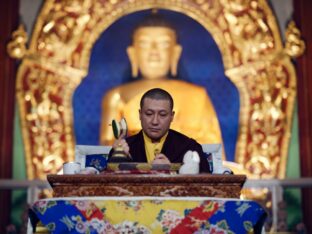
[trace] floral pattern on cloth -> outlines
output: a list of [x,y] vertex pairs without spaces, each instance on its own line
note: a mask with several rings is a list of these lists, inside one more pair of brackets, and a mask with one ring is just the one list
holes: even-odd
[[[66,200],[56,201],[50,201],[40,200],[33,205],[32,211],[36,214],[38,218],[47,228],[51,233],[84,233],[88,234],[105,233],[117,233],[114,227],[109,222],[104,219],[104,213],[105,209],[101,210],[95,206],[93,202],[81,200],[73,201]],[[54,217],[53,220],[48,217]]]
[[130,201],[122,201],[119,203],[120,205],[125,207],[126,210],[131,209],[134,211],[138,211],[140,210],[142,206],[142,202],[141,201],[133,200],[134,201],[128,200]]
[[172,229],[181,222],[182,218],[183,218],[177,211],[171,210],[160,210],[160,211],[156,219],[158,220],[162,228],[163,233],[171,233]]
[[121,223],[120,224],[114,225],[116,233],[124,233],[143,234],[149,234],[154,233],[146,227],[142,225],[141,226],[138,222],[126,221],[125,221]]
[[189,200],[151,199],[141,199],[94,200],[74,199],[66,198],[66,200],[53,199],[40,200],[35,203],[29,211],[33,213],[30,217],[35,217],[42,222],[51,233],[85,233],[89,234],[98,233],[110,233],[108,234],[127,233],[143,234],[152,233],[169,233],[176,234],[181,233],[185,234],[192,233],[200,234],[207,233],[226,234],[260,233],[266,217],[266,212],[259,204],[253,201],[233,200]]

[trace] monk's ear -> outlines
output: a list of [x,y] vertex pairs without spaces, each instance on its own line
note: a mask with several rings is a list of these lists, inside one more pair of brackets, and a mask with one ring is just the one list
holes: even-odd
[[134,78],[138,76],[138,70],[139,72],[137,57],[136,51],[134,47],[133,46],[129,46],[128,48],[127,46],[127,51],[128,57],[130,61],[132,73],[132,77],[134,77]]
[[140,122],[142,120],[141,115],[142,113],[140,108],[139,111],[139,116]]
[[175,113],[175,111],[172,111],[171,117],[171,121],[173,121]]
[[177,70],[178,64],[182,51],[182,47],[178,44],[174,46],[172,53],[171,62],[170,71],[172,76],[176,76],[177,74]]

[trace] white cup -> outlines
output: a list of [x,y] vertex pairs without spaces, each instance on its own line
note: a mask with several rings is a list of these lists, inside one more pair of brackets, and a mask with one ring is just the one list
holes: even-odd
[[80,173],[81,167],[80,163],[78,162],[67,162],[63,164],[63,174],[65,175],[76,174]]

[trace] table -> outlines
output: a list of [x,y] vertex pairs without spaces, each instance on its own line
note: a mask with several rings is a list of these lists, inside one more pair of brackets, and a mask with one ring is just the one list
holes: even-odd
[[174,233],[181,233],[185,234],[192,233],[216,233],[220,234],[227,233],[261,233],[262,228],[266,215],[265,210],[257,203],[253,201],[245,201],[237,199],[223,199],[204,197],[100,197],[69,197],[63,198],[44,199],[38,201],[30,208],[30,216],[33,226],[36,226],[36,222],[40,220],[51,233]]
[[246,175],[216,175],[208,174],[188,175],[146,174],[101,174],[97,175],[48,175],[47,179],[53,189],[53,196],[56,197],[83,196],[157,196],[166,197],[170,196],[179,197],[195,196],[227,198],[239,198],[240,196],[241,189],[246,179]]

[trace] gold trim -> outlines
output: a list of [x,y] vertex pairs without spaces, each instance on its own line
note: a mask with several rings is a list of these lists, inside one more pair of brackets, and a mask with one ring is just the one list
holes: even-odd
[[296,27],[296,25],[294,21],[290,21],[290,22],[287,27],[285,35],[286,36],[285,51],[288,55],[294,58],[301,56],[304,52],[306,47],[305,44],[305,43],[301,38],[301,34],[300,30]]
[[[157,8],[175,11],[187,15],[201,24],[212,36],[216,42],[222,54],[226,74],[239,90],[241,107],[240,111],[239,134],[236,152],[236,161],[246,166],[249,171],[257,177],[276,177],[283,178],[285,174],[293,108],[295,96],[296,76],[288,55],[284,51],[275,18],[270,8],[265,0],[242,1],[218,0],[142,0],[87,1],[75,0],[71,1],[47,0],[44,5],[38,17],[30,44],[30,48],[19,69],[17,83],[17,96],[21,114],[22,130],[25,147],[28,179],[45,178],[46,173],[53,173],[65,161],[72,160],[74,153],[74,142],[71,98],[74,91],[83,78],[87,74],[91,50],[95,42],[104,30],[119,18],[138,11]],[[278,86],[273,85],[271,79],[277,80]],[[272,141],[276,142],[276,146],[270,145]],[[273,124],[271,130],[269,124]],[[270,168],[265,167],[270,164]]]

